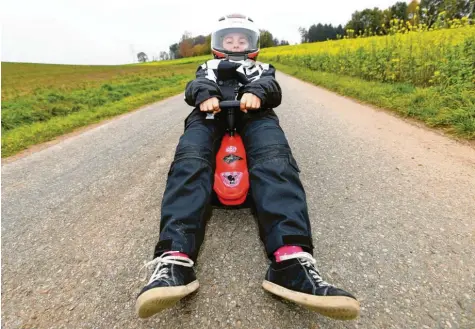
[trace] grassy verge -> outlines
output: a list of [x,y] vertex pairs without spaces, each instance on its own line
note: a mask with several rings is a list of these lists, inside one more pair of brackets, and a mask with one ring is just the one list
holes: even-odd
[[104,119],[112,117],[132,110],[144,105],[155,102],[164,98],[183,92],[185,85],[184,81],[181,81],[172,87],[165,87],[160,90],[142,93],[131,97],[127,97],[121,101],[114,102],[104,106],[100,106],[93,109],[76,112],[63,117],[55,117],[43,122],[36,122],[19,126],[6,132],[2,133],[2,157],[7,157],[15,154],[33,145],[51,140],[59,136],[73,131],[78,128],[98,122]]
[[276,69],[308,82],[321,86],[345,96],[349,96],[375,106],[395,111],[403,116],[419,119],[431,127],[441,127],[449,134],[469,140],[475,140],[475,89],[470,89],[453,87],[415,87],[408,83],[388,83],[369,81],[354,77],[348,77],[326,72],[315,71],[305,68],[275,63]]
[[59,136],[73,131],[78,128],[133,110],[139,107],[183,92],[187,82],[193,78],[198,64],[203,58],[192,58],[184,60],[162,62],[143,65],[101,66],[57,65],[13,63],[2,63],[2,158],[13,155],[33,145],[51,140]]

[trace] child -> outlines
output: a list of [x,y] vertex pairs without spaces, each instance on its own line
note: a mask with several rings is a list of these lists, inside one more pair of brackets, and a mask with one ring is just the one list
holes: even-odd
[[205,220],[210,208],[216,152],[225,129],[224,117],[220,115],[219,100],[241,99],[241,109],[237,115],[237,129],[243,140],[246,150],[252,196],[256,206],[260,235],[271,263],[265,277],[263,288],[270,292],[333,318],[342,319],[353,319],[359,315],[359,303],[353,295],[324,281],[315,266],[310,222],[307,211],[306,196],[299,177],[299,169],[278,119],[273,109],[281,104],[281,89],[275,78],[275,68],[269,64],[257,64],[255,61],[259,52],[259,32],[250,18],[240,15],[230,15],[220,19],[218,28],[212,35],[211,47],[215,58],[201,65],[196,72],[196,79],[187,84],[185,92],[185,103],[195,107],[185,121],[185,130],[178,143],[174,159],[170,167],[162,204],[159,240],[155,248],[154,259],[146,265],[156,267],[147,284],[141,291],[135,304],[139,317],[148,317],[172,305],[180,299],[198,289],[199,285],[193,268],[204,237]]

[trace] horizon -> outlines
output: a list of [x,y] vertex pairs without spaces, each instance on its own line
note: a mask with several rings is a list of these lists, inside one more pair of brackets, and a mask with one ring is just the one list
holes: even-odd
[[[72,1],[65,3],[60,0],[46,0],[40,3],[30,0],[25,2],[5,3],[2,12],[2,62],[73,65],[124,65],[137,63],[137,53],[145,52],[150,60],[159,56],[160,51],[169,52],[169,46],[178,42],[186,30],[194,37],[209,34],[218,18],[232,12],[239,12],[252,17],[260,29],[265,29],[272,33],[274,38],[288,41],[291,45],[300,44],[299,27],[309,28],[313,24],[345,25],[354,11],[377,7],[384,10],[394,4],[398,0],[365,0],[356,2],[347,0],[330,2],[303,0],[291,3],[293,7],[274,6],[269,2],[241,1],[242,8],[254,8],[250,10],[237,9],[231,5],[222,5],[216,6],[214,2],[196,2],[176,3],[148,0],[137,0],[131,5],[127,0],[107,0],[100,3],[92,0]],[[200,21],[197,17],[211,17]],[[181,10],[186,6],[187,11]]]

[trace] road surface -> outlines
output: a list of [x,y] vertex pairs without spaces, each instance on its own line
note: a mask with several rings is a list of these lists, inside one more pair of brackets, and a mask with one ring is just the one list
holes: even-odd
[[475,274],[474,242],[475,224],[475,149],[381,111],[360,104],[278,72],[277,77],[283,88],[283,104],[276,109],[301,170],[301,177],[307,193],[318,266],[326,280],[355,294],[361,300],[361,317],[354,321],[335,321],[275,298],[260,288],[268,265],[255,221],[248,210],[230,211],[216,210],[208,225],[196,270],[200,285],[199,291],[178,303],[176,307],[146,320],[139,319],[134,312],[135,297],[145,283],[146,271],[139,272],[144,262],[150,260],[159,234],[160,205],[166,177],[189,107],[183,100],[182,94],[135,111],[14,161],[4,161],[2,168],[2,328],[293,328],[405,328],[474,328]]

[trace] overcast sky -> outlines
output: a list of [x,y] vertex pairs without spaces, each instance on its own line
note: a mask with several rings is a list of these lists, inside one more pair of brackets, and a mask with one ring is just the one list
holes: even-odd
[[5,0],[1,6],[2,38],[1,51],[2,61],[72,64],[124,64],[136,62],[136,54],[142,50],[151,58],[158,55],[161,50],[169,51],[168,47],[179,40],[184,31],[190,31],[193,36],[209,34],[219,17],[228,13],[239,12],[250,16],[260,28],[269,30],[276,38],[288,40],[291,44],[298,43],[300,39],[298,29],[300,25],[306,28],[313,24],[320,23],[345,24],[355,10],[377,7],[384,9],[394,4],[398,0],[300,0],[284,1],[277,5],[275,1],[247,0],[224,2],[204,0],[186,1],[170,0]]

